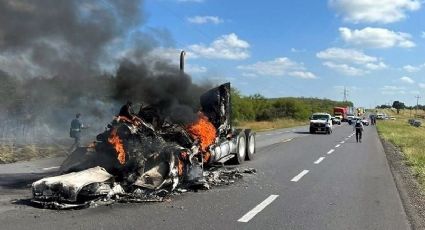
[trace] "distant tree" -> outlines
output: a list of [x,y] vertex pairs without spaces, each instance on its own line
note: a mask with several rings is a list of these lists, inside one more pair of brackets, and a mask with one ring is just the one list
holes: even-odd
[[404,109],[405,107],[404,103],[399,101],[394,101],[392,107],[396,109],[397,110],[397,114],[399,114],[400,109]]

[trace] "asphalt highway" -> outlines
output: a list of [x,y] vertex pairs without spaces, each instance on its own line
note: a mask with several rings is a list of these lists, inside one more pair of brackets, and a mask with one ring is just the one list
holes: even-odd
[[245,162],[241,167],[252,167],[258,170],[256,175],[246,174],[244,178],[232,185],[219,187],[206,191],[190,192],[174,197],[169,201],[160,203],[126,204],[117,204],[81,210],[65,211],[57,211],[33,208],[28,203],[31,182],[46,175],[53,175],[63,159],[59,158],[46,159],[33,162],[25,162],[0,166],[0,229],[167,229],[358,229],[411,229],[375,128],[366,126],[362,143],[356,143],[352,127],[345,124],[336,128],[331,135],[319,134],[312,135],[308,133],[308,127],[300,127],[262,132],[257,134],[257,153],[254,160]]

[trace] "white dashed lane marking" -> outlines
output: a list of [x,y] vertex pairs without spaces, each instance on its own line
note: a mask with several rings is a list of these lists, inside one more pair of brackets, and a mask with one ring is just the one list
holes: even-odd
[[308,170],[303,170],[303,171],[293,178],[290,180],[293,182],[297,182],[305,175],[310,171]]
[[54,167],[49,167],[41,169],[47,171],[48,170],[57,169],[61,167],[59,166],[52,166]]
[[262,202],[239,219],[238,218],[238,222],[248,223],[246,222],[248,222],[260,212],[275,200],[279,195],[271,195]]
[[318,164],[326,158],[324,157],[320,157],[319,159],[314,162],[314,164]]
[[340,144],[338,144],[334,147],[336,148],[340,147]]
[[326,153],[329,154],[330,154],[334,152],[336,150],[332,149]]

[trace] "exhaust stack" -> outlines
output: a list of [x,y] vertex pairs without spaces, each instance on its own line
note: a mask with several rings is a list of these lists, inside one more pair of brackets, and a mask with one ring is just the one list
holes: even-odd
[[180,71],[183,72],[184,72],[184,63],[185,65],[184,61],[185,61],[184,59],[185,55],[185,51],[181,51],[180,58]]

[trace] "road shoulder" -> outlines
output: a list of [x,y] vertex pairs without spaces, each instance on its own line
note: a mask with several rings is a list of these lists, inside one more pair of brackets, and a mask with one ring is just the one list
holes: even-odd
[[398,190],[406,213],[408,217],[411,224],[412,229],[425,229],[425,194],[421,192],[420,187],[411,170],[407,164],[406,166],[406,160],[404,155],[399,149],[389,142],[381,138],[380,139],[385,151],[386,157],[388,161],[396,186]]

